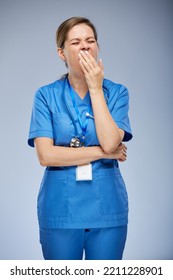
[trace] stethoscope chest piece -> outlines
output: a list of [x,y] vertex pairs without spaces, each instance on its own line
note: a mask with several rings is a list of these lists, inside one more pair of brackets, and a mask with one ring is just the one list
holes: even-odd
[[82,144],[79,138],[75,137],[73,137],[70,142],[70,147],[77,148],[82,146]]

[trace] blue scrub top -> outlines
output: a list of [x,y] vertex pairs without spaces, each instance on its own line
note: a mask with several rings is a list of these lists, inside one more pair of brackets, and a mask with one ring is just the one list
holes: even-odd
[[[127,224],[128,220],[128,199],[125,185],[121,174],[119,168],[117,160],[102,159],[92,162],[93,181],[76,181],[76,166],[64,167],[48,167],[45,169],[39,192],[37,205],[39,224],[41,228],[93,228],[119,226]],[[69,90],[67,79],[66,77],[42,87],[36,92],[33,107],[28,142],[30,146],[34,147],[34,139],[37,137],[47,137],[54,139],[54,145],[63,146],[68,146],[73,136],[81,137],[82,132]],[[132,138],[132,134],[128,116],[129,102],[128,90],[123,85],[117,84],[104,78],[103,83],[103,89],[106,103],[112,116],[119,128],[123,129],[125,133],[123,141],[128,141]],[[85,138],[85,146],[94,146],[99,145],[93,118],[89,118]],[[89,91],[82,100],[74,90],[74,97],[80,113],[83,122],[85,122],[86,114],[91,103]],[[93,115],[92,108],[89,114]]]

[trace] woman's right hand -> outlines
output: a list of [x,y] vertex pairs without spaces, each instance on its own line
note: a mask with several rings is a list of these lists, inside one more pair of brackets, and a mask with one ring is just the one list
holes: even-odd
[[111,159],[116,159],[120,161],[120,162],[124,162],[127,158],[127,147],[122,143],[120,143],[118,147],[117,147],[115,151],[109,154],[105,153],[104,158]]

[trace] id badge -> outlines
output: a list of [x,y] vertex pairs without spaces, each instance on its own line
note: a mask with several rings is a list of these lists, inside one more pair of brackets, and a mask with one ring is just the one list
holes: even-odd
[[92,165],[90,162],[89,164],[78,166],[77,165],[76,172],[76,181],[85,181],[92,180]]

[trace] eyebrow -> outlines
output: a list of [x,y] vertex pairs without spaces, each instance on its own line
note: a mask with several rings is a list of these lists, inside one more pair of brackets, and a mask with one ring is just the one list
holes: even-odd
[[[90,36],[88,37],[84,40],[94,39],[95,41],[95,37],[94,36]],[[80,41],[80,38],[72,38],[69,42],[74,41],[72,40]]]

